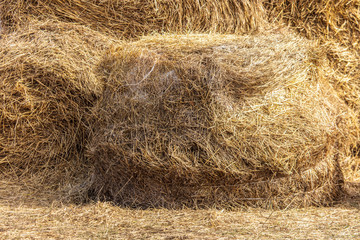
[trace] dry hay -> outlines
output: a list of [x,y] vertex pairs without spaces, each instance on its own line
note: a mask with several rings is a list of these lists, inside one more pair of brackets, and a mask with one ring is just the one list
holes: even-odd
[[[270,21],[284,22],[302,35],[308,38],[317,40],[321,45],[322,51],[326,52],[330,68],[327,69],[327,77],[329,81],[336,90],[338,94],[357,114],[360,121],[360,44],[360,0],[298,0],[294,1],[286,0],[275,1],[271,0],[266,0],[264,3],[269,15]],[[347,172],[345,169],[360,168],[358,157],[359,157],[360,147],[354,147],[353,161],[345,161],[343,168]]]
[[326,52],[331,67],[329,79],[341,98],[345,100],[348,105],[356,111],[360,111],[360,102],[359,98],[360,88],[360,50],[360,0],[307,0],[298,0],[294,1],[286,0],[275,1],[271,0],[266,0],[264,3],[271,21],[284,22],[302,35],[308,38],[317,40],[322,46],[322,51]]
[[[328,42],[322,46],[323,51],[326,52],[328,61],[328,67],[322,69],[328,80],[336,90],[339,97],[344,100],[347,105],[355,112],[359,121],[360,121],[360,51],[350,50],[346,47],[340,45],[333,42]],[[340,163],[347,180],[352,181],[360,175],[360,141],[359,128],[356,134],[358,139],[357,143],[353,145],[352,153],[346,156],[345,160]]]
[[269,207],[280,207],[330,204],[341,192],[343,179],[339,165],[340,152],[347,149],[353,141],[351,133],[355,122],[352,111],[337,97],[332,88],[323,78],[320,70],[325,62],[308,41],[287,32],[278,31],[255,36],[211,35],[172,35],[145,37],[137,42],[130,43],[110,52],[98,69],[106,82],[103,94],[93,111],[94,128],[91,142],[87,148],[87,158],[94,167],[93,183],[89,191],[94,197],[115,201],[122,205],[134,207],[162,206],[167,207],[197,207],[251,205]]
[[29,1],[19,0],[0,0],[0,10],[3,14],[1,20],[8,30],[15,29],[22,23],[27,22],[29,17],[39,17],[42,19],[46,19],[55,17],[62,21],[80,23],[99,31],[126,37],[137,37],[147,33],[156,32],[169,31],[184,32],[188,31],[195,32],[208,32],[239,33],[250,32],[258,29],[264,23],[263,8],[262,4],[260,0],[227,0],[223,1],[211,0],[180,0],[176,1],[162,0],[126,0],[122,1],[112,0],[50,0],[33,0]]
[[360,0],[275,0],[265,0],[264,4],[268,12],[270,20],[275,21],[283,21],[303,35],[312,39],[319,39],[323,41],[328,41],[329,39],[333,39],[342,44],[352,46],[356,48],[359,48],[360,32]]
[[36,184],[57,187],[71,182],[84,162],[83,147],[86,136],[86,124],[84,118],[87,109],[101,92],[102,86],[93,72],[93,67],[113,40],[85,27],[51,21],[49,22],[32,22],[26,27],[16,33],[4,36],[0,41],[0,106],[1,110],[0,127],[0,162],[1,178],[13,181],[21,181],[34,190]]

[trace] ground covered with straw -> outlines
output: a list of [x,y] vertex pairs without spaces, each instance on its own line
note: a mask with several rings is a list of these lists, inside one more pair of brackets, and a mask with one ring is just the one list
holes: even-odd
[[[95,203],[83,206],[75,205],[64,205],[55,203],[51,206],[40,206],[36,204],[31,205],[11,202],[12,204],[1,202],[0,207],[0,239],[25,239],[29,238],[50,239],[190,239],[360,239],[360,196],[346,199],[332,207],[326,208],[313,208],[282,210],[247,209],[247,210],[228,211],[211,209],[207,210],[168,210],[164,209],[140,210],[119,208],[108,203]],[[359,187],[356,191],[360,191]]]

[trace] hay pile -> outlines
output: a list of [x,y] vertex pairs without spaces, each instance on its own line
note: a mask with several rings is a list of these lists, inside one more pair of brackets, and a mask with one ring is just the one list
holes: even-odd
[[331,39],[335,40],[340,43],[347,46],[359,47],[360,33],[359,23],[360,17],[360,0],[275,0],[265,0],[264,5],[268,12],[269,17],[271,21],[283,21],[304,36],[308,38],[324,41],[325,42]]
[[[322,70],[327,71],[327,79],[336,90],[338,95],[357,113],[360,122],[360,28],[360,0],[298,0],[294,1],[286,0],[275,1],[273,0],[265,0],[264,5],[267,10],[270,21],[277,22],[283,22],[302,35],[319,42],[319,47],[321,47],[327,56],[330,68]],[[360,168],[359,147],[354,147],[353,161],[347,161],[343,165],[345,172],[353,172],[347,170]],[[356,144],[360,146],[360,142]]]
[[360,50],[360,1],[356,0],[335,1],[331,0],[298,0],[294,1],[286,0],[277,1],[267,0],[264,3],[270,21],[281,22],[285,23],[305,37],[315,40],[319,42],[323,50],[327,55],[329,61],[331,74],[327,77],[337,91],[341,98],[352,108],[359,113],[360,109],[360,102],[359,98],[360,88]]
[[125,206],[140,207],[157,206],[172,207],[187,206],[194,207],[251,205],[269,207],[320,205],[331,203],[340,193],[343,179],[339,167],[340,151],[348,148],[353,141],[350,134],[354,123],[353,113],[336,95],[333,90],[324,80],[319,69],[321,65],[318,54],[308,41],[287,32],[271,32],[262,35],[241,37],[230,35],[172,35],[145,37],[137,42],[130,43],[110,52],[98,69],[106,82],[103,95],[93,110],[94,127],[92,139],[87,148],[87,158],[94,167],[94,179],[90,192],[101,199],[113,200]]
[[[1,0],[0,5],[0,87],[0,182],[13,183],[13,189],[36,188],[40,191],[57,190],[63,198],[83,201],[86,197],[104,200],[111,200],[125,206],[138,207],[160,206],[167,207],[215,207],[245,205],[269,207],[328,205],[341,194],[344,177],[341,170],[360,166],[353,161],[360,151],[355,147],[360,115],[359,1],[341,1],[313,0],[308,1],[236,0],[217,1],[213,0],[127,0],[123,1],[105,0],[53,0]],[[282,28],[264,31],[261,35],[238,36],[273,27],[269,22],[284,22],[304,36],[317,41],[318,45]],[[119,42],[121,38],[131,39],[136,42]],[[213,33],[233,33],[238,35],[219,35]]]
[[37,17],[42,19],[55,18],[62,21],[80,23],[99,31],[123,37],[137,37],[147,33],[168,31],[173,32],[206,32],[239,33],[250,32],[256,30],[264,24],[264,12],[262,4],[260,0],[227,0],[223,1],[211,0],[180,0],[176,1],[160,0],[127,0],[123,1],[111,0],[60,0],[33,0],[29,1],[19,0],[2,0],[0,3],[1,20],[4,26],[9,30],[17,29],[22,23],[27,22],[30,17]]
[[102,85],[93,71],[95,65],[100,59],[104,52],[113,41],[108,37],[84,27],[71,24],[49,21],[51,22],[30,22],[28,26],[15,33],[4,36],[0,41],[0,109],[0,170],[2,179],[16,179],[30,185],[32,177],[37,184],[43,184],[49,186],[56,185],[55,187],[71,182],[72,178],[85,163],[83,156],[83,147],[85,143],[87,126],[84,116],[93,103],[102,91]]

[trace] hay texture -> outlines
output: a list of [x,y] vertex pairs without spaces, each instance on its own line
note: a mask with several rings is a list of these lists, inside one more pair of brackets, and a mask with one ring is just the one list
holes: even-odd
[[269,207],[280,207],[330,204],[341,192],[343,178],[338,165],[341,149],[347,148],[352,142],[350,135],[354,121],[352,112],[336,95],[320,74],[321,61],[309,42],[286,32],[277,31],[255,36],[211,35],[172,35],[145,37],[138,42],[130,43],[110,52],[98,69],[106,82],[103,95],[92,112],[95,120],[92,141],[87,148],[87,156],[90,163],[94,165],[94,180],[89,192],[97,198],[115,201],[122,205],[136,207],[162,206],[169,207],[193,207],[230,206],[247,205]]
[[283,21],[307,38],[316,39],[320,39],[323,41],[333,39],[342,44],[352,46],[356,48],[359,48],[360,32],[360,0],[275,0],[264,0],[264,6],[268,11],[268,15],[271,21]]
[[29,17],[37,17],[42,19],[55,18],[62,21],[79,23],[88,26],[93,29],[104,32],[123,37],[137,37],[147,33],[168,31],[175,32],[208,32],[239,33],[250,32],[258,29],[264,22],[264,12],[262,4],[260,0],[227,0],[222,1],[212,0],[179,0],[175,1],[161,0],[126,0],[122,1],[112,0],[101,1],[97,0],[33,0],[29,1],[19,0],[2,0],[0,3],[1,20],[4,26],[8,31],[15,29],[23,23],[28,21]]
[[[268,12],[268,16],[271,22],[282,22],[289,26],[297,32],[308,38],[317,40],[322,51],[326,53],[330,68],[323,69],[328,80],[336,90],[338,95],[355,111],[360,121],[360,27],[360,0],[298,0],[294,1],[290,0],[282,0],[278,1],[270,0],[265,0],[264,5]],[[345,161],[343,165],[343,169],[360,168],[359,161],[359,147],[354,147],[353,154],[354,161]],[[360,142],[356,144],[360,146]]]
[[71,178],[82,164],[84,164],[82,154],[87,125],[84,120],[84,116],[87,110],[101,92],[102,86],[93,72],[93,68],[111,42],[111,39],[85,27],[50,21],[52,22],[32,22],[26,27],[20,31],[3,37],[0,41],[0,106],[1,110],[0,125],[0,161],[1,177],[7,179],[14,178],[29,183],[31,178],[36,178],[37,183],[60,185],[71,180]]
[[359,64],[360,60],[359,54],[360,47],[359,43],[360,39],[360,1],[356,0],[335,1],[329,0],[309,0],[311,1],[299,0],[294,1],[286,0],[277,1],[267,0],[264,3],[270,21],[282,22],[288,25],[302,35],[310,39],[314,39],[318,41],[323,49],[321,50],[326,52],[329,61],[330,69],[329,80],[337,91],[341,98],[345,100],[348,105],[356,111],[360,112],[360,103],[359,99],[360,87],[360,68]]

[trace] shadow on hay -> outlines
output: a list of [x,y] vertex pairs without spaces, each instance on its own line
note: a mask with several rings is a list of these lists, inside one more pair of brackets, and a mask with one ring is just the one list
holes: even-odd
[[326,63],[311,43],[290,33],[277,31],[255,36],[205,35],[171,35],[144,37],[139,41],[123,45],[109,52],[98,69],[105,83],[104,92],[92,111],[93,129],[92,137],[86,153],[89,161],[94,167],[94,179],[89,192],[97,199],[114,201],[124,206],[137,207],[205,207],[258,206],[274,208],[315,205],[329,205],[342,194],[343,177],[338,163],[354,141],[351,136],[355,122],[353,113],[336,95],[333,89],[324,79],[322,69]]

